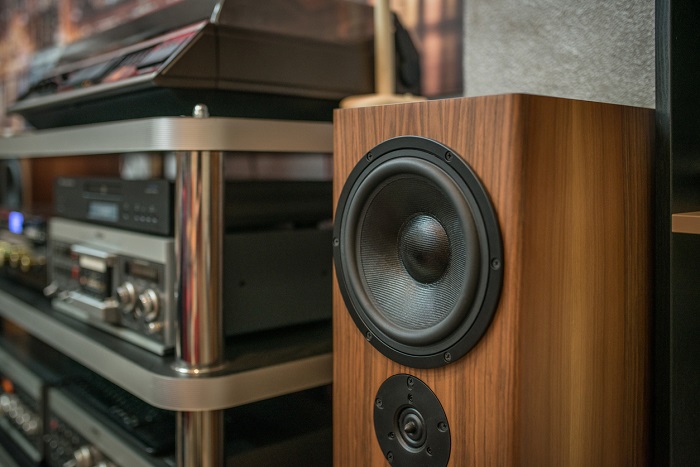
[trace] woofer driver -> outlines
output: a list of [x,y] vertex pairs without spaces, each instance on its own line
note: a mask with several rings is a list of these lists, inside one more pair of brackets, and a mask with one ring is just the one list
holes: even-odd
[[337,206],[334,228],[334,259],[340,289],[347,307],[356,325],[373,346],[395,362],[418,368],[438,367],[454,361],[468,352],[486,331],[498,305],[504,265],[500,232],[497,219],[488,195],[476,175],[460,156],[441,143],[421,137],[407,136],[387,140],[369,151],[355,166],[344,186]]

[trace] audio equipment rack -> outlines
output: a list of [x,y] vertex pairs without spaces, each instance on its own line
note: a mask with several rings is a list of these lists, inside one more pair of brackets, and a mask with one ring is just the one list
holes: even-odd
[[[14,158],[91,155],[138,152],[175,153],[178,159],[177,182],[180,188],[176,208],[176,247],[180,253],[177,260],[180,272],[178,286],[190,292],[182,303],[175,355],[160,357],[54,311],[45,297],[0,280],[0,318],[12,323],[151,405],[176,412],[178,421],[176,451],[179,466],[223,465],[223,410],[230,408],[327,384],[332,381],[332,340],[330,323],[323,323],[224,341],[221,308],[222,285],[218,261],[221,256],[223,219],[217,208],[223,205],[223,152],[332,153],[332,125],[328,123],[238,118],[206,118],[206,111],[198,108],[194,117],[158,117],[37,131],[0,139],[0,158]],[[202,277],[208,278],[204,284],[195,281]]]

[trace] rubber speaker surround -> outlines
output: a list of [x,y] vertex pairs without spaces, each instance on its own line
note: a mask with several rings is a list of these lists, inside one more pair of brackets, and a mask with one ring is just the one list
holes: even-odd
[[388,140],[375,147],[360,160],[347,179],[338,202],[334,227],[334,257],[339,286],[349,312],[358,328],[372,345],[389,358],[399,363],[416,368],[434,368],[453,362],[467,353],[479,340],[489,326],[499,301],[503,275],[503,261],[501,237],[497,219],[488,195],[478,178],[462,158],[441,143],[423,137],[405,136]]

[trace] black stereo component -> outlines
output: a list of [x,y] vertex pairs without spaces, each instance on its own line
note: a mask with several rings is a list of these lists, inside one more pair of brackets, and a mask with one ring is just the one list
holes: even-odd
[[[94,411],[93,407],[71,397],[68,392],[69,388],[51,388],[48,393],[47,427],[44,438],[46,446],[46,463],[50,467],[83,466],[146,467],[171,467],[176,465],[172,456],[158,457],[147,454],[134,441],[128,432],[123,432],[115,428],[110,417],[105,419],[103,414]],[[163,427],[152,425],[152,437],[161,436],[174,442],[174,434]],[[110,408],[124,417],[128,417],[130,407],[111,406]]]
[[33,383],[32,376],[20,375],[7,376],[4,371],[0,371],[0,445],[15,445],[9,448],[14,452],[19,452],[14,456],[29,460],[31,464],[38,465],[42,458],[42,427],[41,404],[41,383]]
[[71,399],[86,409],[97,414],[104,419],[103,423],[112,425],[115,432],[120,432],[129,437],[142,450],[149,455],[160,456],[172,454],[175,450],[176,424],[175,413],[154,407],[105,379],[95,374],[85,375],[73,379],[70,383],[63,386],[62,391]]
[[[113,178],[60,177],[55,180],[54,190],[55,214],[60,217],[113,227],[130,231],[169,236],[173,236],[174,204],[174,183],[164,179],[140,180],[128,180]],[[332,217],[332,183],[323,181],[228,181],[225,186],[224,215],[225,231],[232,231],[268,229],[284,227],[314,226],[318,222]]]
[[173,235],[173,196],[172,183],[164,179],[148,180],[131,180],[95,178],[72,178],[62,177],[55,180],[54,192],[55,214],[61,217],[87,221],[103,225],[117,226],[122,229],[160,235]]
[[331,228],[305,228],[297,229],[245,232],[226,234],[224,241],[224,281],[223,294],[224,324],[227,337],[237,335],[330,319],[332,311],[332,269]]
[[20,466],[76,467],[80,466],[139,467],[172,467],[175,442],[175,413],[153,407],[29,335],[22,335],[0,336],[0,445]]
[[22,465],[41,465],[45,454],[43,440],[45,429],[44,421],[45,397],[48,387],[59,385],[71,378],[84,369],[44,344],[26,335],[14,335],[10,338],[4,336],[0,337],[0,445],[14,457]]
[[227,467],[291,466],[316,467],[330,466],[333,462],[332,443],[332,403],[330,385],[314,388],[228,409],[224,413],[225,458]]
[[158,467],[175,466],[175,413],[154,407],[101,377],[86,370],[58,388],[52,388],[47,394],[47,425],[44,437],[47,463],[51,467],[63,467],[69,465],[106,465],[118,467]]
[[33,215],[19,211],[0,210],[0,275],[38,290],[43,290],[47,283],[46,251],[47,237],[47,225],[46,220],[43,216]]

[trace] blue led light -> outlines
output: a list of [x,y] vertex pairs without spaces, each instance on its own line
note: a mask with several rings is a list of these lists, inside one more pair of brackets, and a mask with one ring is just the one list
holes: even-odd
[[10,232],[17,234],[22,234],[23,230],[24,217],[22,213],[14,211],[10,211],[8,219],[8,223]]

